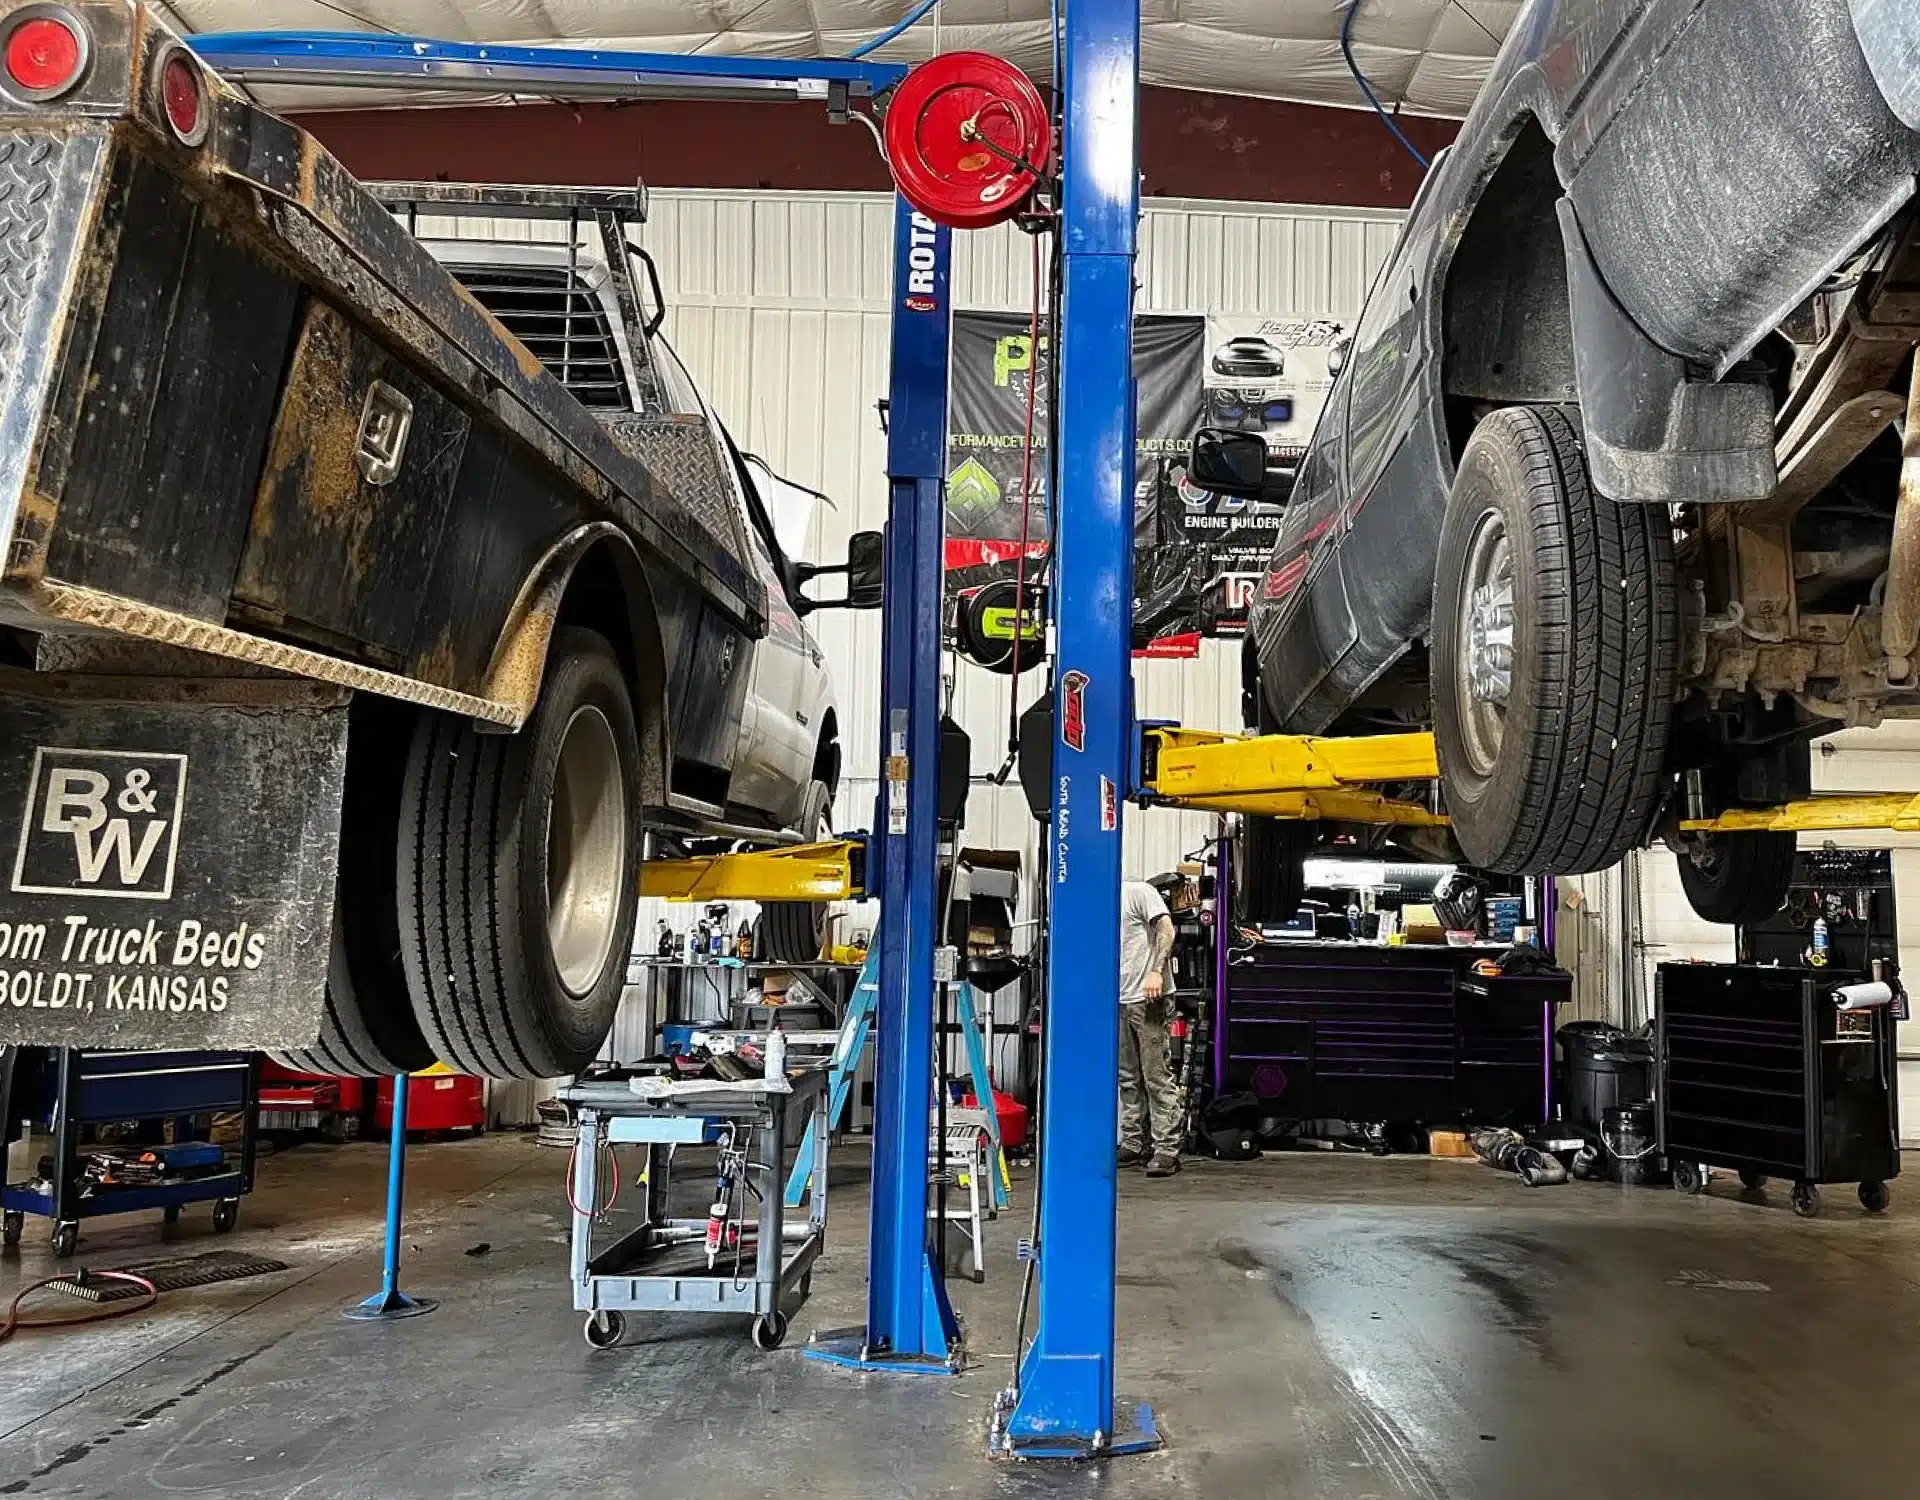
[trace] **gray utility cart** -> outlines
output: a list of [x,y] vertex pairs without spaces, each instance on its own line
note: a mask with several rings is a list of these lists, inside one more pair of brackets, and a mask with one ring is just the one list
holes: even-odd
[[[650,1094],[637,1093],[629,1081],[576,1083],[562,1089],[559,1097],[575,1111],[578,1136],[572,1167],[571,1274],[575,1308],[586,1313],[585,1338],[597,1349],[620,1341],[626,1310],[748,1314],[755,1345],[771,1349],[786,1337],[786,1298],[796,1287],[802,1300],[810,1289],[810,1269],[823,1248],[827,1197],[827,1070],[816,1068],[789,1074],[784,1092],[757,1079],[731,1084],[701,1081],[638,1080]],[[728,1194],[739,1203],[722,1219],[719,1259],[709,1267],[707,1217],[673,1219],[669,1202],[674,1147],[723,1144],[730,1140],[747,1154],[743,1187]],[[645,1146],[643,1222],[597,1252],[592,1244],[603,1152],[622,1143]],[[809,1116],[813,1122],[812,1181],[805,1224],[785,1225],[782,1188],[788,1144],[804,1139]],[[745,1204],[757,1197],[757,1225],[746,1223]]]

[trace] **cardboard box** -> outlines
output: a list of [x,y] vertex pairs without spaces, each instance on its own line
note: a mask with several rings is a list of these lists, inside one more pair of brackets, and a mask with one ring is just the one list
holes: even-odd
[[1475,1154],[1466,1132],[1434,1129],[1429,1131],[1429,1153],[1437,1157],[1460,1158],[1472,1158]]

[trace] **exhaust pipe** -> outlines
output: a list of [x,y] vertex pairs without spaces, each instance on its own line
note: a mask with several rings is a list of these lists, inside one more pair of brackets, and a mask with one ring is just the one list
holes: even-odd
[[1914,651],[1920,643],[1920,365],[1910,377],[1907,417],[1903,434],[1903,457],[1881,621],[1881,640],[1890,681],[1902,683],[1912,681]]

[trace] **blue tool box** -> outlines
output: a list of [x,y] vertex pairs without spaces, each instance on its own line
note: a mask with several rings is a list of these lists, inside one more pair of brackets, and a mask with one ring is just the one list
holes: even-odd
[[[221,1051],[108,1051],[24,1047],[5,1050],[0,1060],[0,1135],[10,1134],[24,1118],[44,1124],[52,1136],[51,1159],[27,1179],[0,1186],[6,1244],[19,1243],[28,1214],[50,1219],[53,1251],[58,1257],[74,1253],[80,1219],[161,1209],[166,1223],[175,1223],[187,1203],[212,1202],[214,1230],[225,1233],[237,1223],[239,1199],[252,1189],[257,1135],[259,1064],[255,1054]],[[239,1142],[229,1148],[204,1139],[206,1116],[236,1112],[243,1122]],[[143,1126],[136,1141],[89,1143],[82,1138],[88,1129],[137,1120]],[[170,1120],[172,1141],[161,1139]]]

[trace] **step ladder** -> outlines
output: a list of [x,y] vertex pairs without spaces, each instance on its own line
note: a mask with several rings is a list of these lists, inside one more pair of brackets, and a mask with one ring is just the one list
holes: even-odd
[[[836,1045],[829,1059],[829,1094],[826,1118],[830,1123],[840,1118],[871,1035],[879,994],[878,971],[879,944],[876,937],[869,949],[845,1013]],[[1008,1207],[1010,1181],[1001,1142],[985,1048],[971,986],[963,982],[956,984],[956,1011],[966,1045],[969,1070],[991,1142],[993,1168],[989,1174],[995,1211]],[[785,1186],[786,1206],[795,1208],[802,1202],[811,1176],[814,1126],[810,1122]]]

